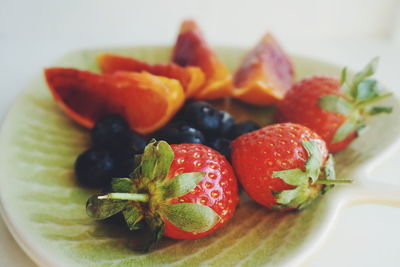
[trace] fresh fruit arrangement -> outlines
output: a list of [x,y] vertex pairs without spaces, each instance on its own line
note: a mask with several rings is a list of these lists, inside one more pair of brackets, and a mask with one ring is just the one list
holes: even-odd
[[[68,68],[49,68],[45,70],[45,77],[55,100],[70,118],[91,131],[92,147],[77,157],[75,164],[76,178],[80,185],[100,190],[87,201],[87,212],[90,217],[101,220],[121,214],[126,225],[133,231],[140,229],[146,233],[140,249],[148,250],[163,236],[175,239],[196,239],[212,233],[227,223],[232,216],[239,201],[238,182],[252,199],[269,209],[281,212],[304,209],[335,185],[352,181],[336,179],[332,153],[345,149],[367,124],[367,118],[371,115],[390,112],[392,108],[382,106],[370,107],[371,104],[390,96],[381,92],[379,83],[371,78],[375,71],[377,60],[373,61],[350,81],[345,68],[341,78],[316,75],[295,83],[293,63],[272,35],[268,34],[245,56],[233,76],[206,42],[197,24],[192,21],[184,21],[168,63],[150,64],[134,58],[108,54],[99,55],[97,61],[102,74]],[[217,104],[241,101],[250,108],[276,105],[276,124],[260,125],[256,122],[233,116]]]

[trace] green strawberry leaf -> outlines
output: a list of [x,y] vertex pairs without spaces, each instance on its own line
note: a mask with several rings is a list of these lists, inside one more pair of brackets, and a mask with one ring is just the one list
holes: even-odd
[[335,165],[333,156],[331,155],[333,154],[329,154],[328,158],[325,163],[324,169],[325,179],[330,180],[335,180],[336,178],[336,174],[334,166]]
[[111,182],[111,187],[113,191],[113,192],[117,192],[128,193],[132,192],[132,188],[133,184],[132,180],[129,178],[113,178]]
[[372,99],[378,96],[379,94],[379,92],[377,86],[378,84],[376,80],[372,80],[368,79],[360,82],[357,87],[357,92],[355,100],[358,103]]
[[353,99],[357,99],[358,91],[358,87],[360,83],[375,73],[379,59],[379,58],[376,57],[371,60],[360,72],[356,73],[352,82],[347,81],[347,68],[344,68],[341,73],[341,91],[345,93],[349,98]]
[[216,224],[220,221],[220,217],[214,210],[207,206],[193,203],[179,203],[177,204],[165,205],[162,210],[161,214],[174,225],[179,228],[185,231],[195,233],[199,233],[204,232],[212,228]]
[[[302,209],[309,205],[320,193],[321,185],[314,184],[319,178],[323,161],[323,155],[317,142],[313,140],[308,141],[303,141],[302,143],[308,154],[308,159],[305,165],[305,171],[298,169],[299,168],[273,172],[272,176],[281,178],[286,183],[290,185],[296,186],[296,188],[282,191],[274,194],[278,205],[273,206],[274,209],[293,208]],[[328,159],[328,170],[330,177],[334,177],[333,158]]]
[[276,194],[276,202],[284,206],[281,208],[287,208],[291,207],[293,203],[292,202],[301,195],[301,188],[300,186],[290,190],[284,190],[279,193]]
[[323,95],[325,96],[321,96],[318,102],[319,107],[327,111],[346,115],[350,115],[354,110],[355,108],[353,104],[342,97],[334,95]]
[[166,200],[170,198],[178,197],[184,195],[188,193],[195,188],[204,177],[207,174],[203,172],[194,172],[190,173],[184,173],[172,178],[160,188],[162,190],[163,194],[163,199]]
[[141,177],[145,180],[151,181],[154,180],[163,181],[166,177],[169,171],[170,166],[174,158],[174,154],[170,146],[164,141],[158,141],[158,142],[153,139],[149,143],[145,148],[143,153],[141,157],[141,161],[139,165],[132,174],[133,178],[137,178]]
[[136,230],[142,228],[138,226],[138,222],[143,218],[143,214],[140,211],[140,210],[130,205],[129,204],[125,210],[123,210],[123,215],[129,229],[132,230]]
[[86,204],[86,211],[89,217],[90,217],[97,220],[101,220],[109,217],[123,210],[128,204],[128,202],[123,200],[105,199],[98,199],[98,195],[93,195],[93,196],[89,198]]
[[383,113],[391,113],[393,111],[393,107],[381,106],[374,106],[376,107],[372,107],[369,111],[369,115],[375,115]]
[[291,207],[292,201],[299,195],[300,187],[296,187],[296,188],[289,190],[284,190],[276,195],[276,202],[280,204],[281,205],[276,205],[275,204],[274,209],[284,208],[288,208]]
[[383,95],[378,95],[370,99],[366,100],[363,101],[357,104],[357,108],[361,109],[367,106],[380,101],[389,97],[392,96],[392,93],[388,93]]
[[275,178],[280,178],[286,183],[290,185],[296,186],[300,186],[306,183],[308,183],[308,178],[307,173],[301,170],[302,169],[295,168],[297,169],[292,169],[280,171],[274,171],[271,175]]
[[340,85],[342,86],[346,83],[347,79],[347,67],[344,67],[341,72],[341,78]]
[[312,204],[315,199],[319,196],[321,195],[322,191],[317,187],[312,186],[304,189],[304,191],[303,195],[306,196],[306,197],[296,204],[298,204],[298,210],[302,210],[306,208],[311,204]]
[[171,165],[174,158],[174,153],[172,149],[168,143],[164,141],[159,141],[157,144],[157,154],[158,160],[156,169],[154,174],[155,178],[159,178],[160,180],[164,180],[167,176]]
[[379,60],[379,58],[378,57],[374,57],[360,72],[356,73],[356,74],[353,80],[352,89],[353,94],[352,95],[355,99],[357,95],[357,88],[359,84],[360,83],[367,78],[373,75],[376,71]]
[[308,159],[305,165],[306,170],[308,177],[310,177],[313,184],[319,177],[322,165],[323,157],[322,153],[318,144],[318,143],[312,140],[308,140],[310,141],[303,141],[302,143],[308,154]]
[[315,198],[319,196],[320,194],[319,186],[305,184],[290,190],[284,190],[280,192],[275,194],[276,200],[278,204],[273,206],[274,209],[293,208],[299,209],[303,209],[311,204]]
[[300,169],[293,169],[278,171],[273,172],[272,177],[278,177],[285,181],[285,183],[295,186],[301,186],[308,183],[308,179],[311,179],[313,184],[319,177],[322,165],[323,157],[322,153],[319,146],[317,142],[312,140],[307,141],[302,141],[303,146],[308,154],[308,159],[305,165],[305,172]]
[[356,120],[353,116],[348,118],[347,118],[338,129],[335,134],[331,141],[332,144],[335,143],[342,141],[347,137],[354,131],[356,131],[359,127],[359,123],[357,119]]
[[[334,166],[334,160],[332,154],[329,154],[328,158],[325,163],[324,170],[324,175],[326,180],[336,180],[336,172]],[[323,195],[324,194],[332,188],[333,188],[334,185],[324,185],[322,191]]]

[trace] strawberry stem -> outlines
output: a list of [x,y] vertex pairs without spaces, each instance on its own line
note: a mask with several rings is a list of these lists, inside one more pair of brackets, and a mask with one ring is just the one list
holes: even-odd
[[334,184],[348,184],[353,183],[353,180],[335,180],[337,179],[333,180],[323,179],[318,179],[318,180],[314,182],[317,184],[329,185]]
[[147,194],[128,193],[109,193],[109,194],[98,196],[98,199],[110,199],[127,200],[143,202],[148,202],[149,198],[149,195]]

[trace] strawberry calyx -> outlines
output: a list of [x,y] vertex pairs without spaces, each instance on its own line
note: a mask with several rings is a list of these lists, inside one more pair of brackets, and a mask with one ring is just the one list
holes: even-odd
[[138,249],[145,251],[149,250],[163,235],[164,231],[164,221],[167,220],[177,227],[185,231],[199,233],[204,232],[210,229],[219,222],[220,217],[214,210],[207,206],[194,203],[183,203],[171,204],[172,199],[185,195],[194,189],[204,177],[207,173],[201,172],[182,173],[172,178],[168,177],[169,170],[174,157],[174,153],[171,147],[164,141],[158,141],[153,140],[144,148],[144,153],[136,158],[137,166],[129,178],[113,178],[111,185],[112,192],[102,195],[93,195],[87,202],[86,209],[89,216],[97,220],[101,220],[111,216],[121,211],[125,221],[130,230],[135,230],[145,228],[147,236]]
[[302,209],[310,205],[322,192],[322,194],[326,192],[336,184],[345,183],[351,183],[351,180],[336,180],[333,156],[330,154],[325,162],[319,145],[315,140],[302,141],[303,146],[307,152],[308,156],[308,159],[305,164],[305,170],[300,169],[298,168],[273,172],[273,177],[282,179],[286,183],[295,187],[295,188],[274,193],[277,204],[272,207],[275,209]]
[[346,119],[337,130],[331,141],[332,144],[342,141],[348,137],[351,133],[355,131],[359,133],[362,129],[366,127],[366,118],[370,116],[382,113],[389,113],[392,111],[392,107],[384,106],[371,106],[371,105],[393,95],[390,93],[383,94],[379,83],[374,79],[369,78],[375,73],[378,62],[378,58],[374,58],[359,72],[355,74],[354,78],[349,82],[347,78],[347,68],[343,68],[341,76],[341,90],[344,94],[344,96],[334,95],[327,95],[321,96],[318,102],[319,107],[327,111],[345,115]]

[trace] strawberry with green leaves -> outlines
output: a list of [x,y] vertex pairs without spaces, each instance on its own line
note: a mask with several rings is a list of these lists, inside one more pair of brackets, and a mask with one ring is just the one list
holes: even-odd
[[231,151],[232,163],[240,182],[249,196],[262,205],[270,209],[302,209],[308,206],[316,198],[337,183],[348,183],[348,180],[336,180],[333,159],[328,153],[325,143],[317,134],[306,127],[298,124],[288,123],[281,123],[268,126],[241,136],[234,140],[231,145]]
[[225,224],[232,216],[238,201],[237,181],[231,166],[222,155],[210,148],[199,144],[189,144],[169,145],[163,141],[158,142],[152,141],[146,147],[143,154],[136,158],[137,166],[129,178],[113,178],[112,183],[112,193],[92,196],[87,203],[87,213],[91,218],[102,220],[121,211],[130,230],[135,230],[145,226],[148,231],[147,237],[142,244],[142,249],[147,250],[164,235],[176,239],[193,239],[202,237],[213,232]]
[[360,130],[364,128],[367,124],[366,120],[369,116],[384,113],[390,113],[393,108],[382,106],[375,106],[371,107],[371,105],[391,95],[382,93],[380,86],[376,80],[370,78],[375,72],[378,61],[376,57],[361,71],[355,74],[354,78],[350,82],[347,78],[347,72],[346,67],[342,72],[341,80],[335,77],[323,76],[314,76],[304,79],[297,83],[287,92],[283,101],[278,105],[277,114],[278,121],[285,122],[284,121],[302,124],[308,127],[317,133],[324,139],[327,144],[329,152],[333,153],[345,149],[357,136]]

